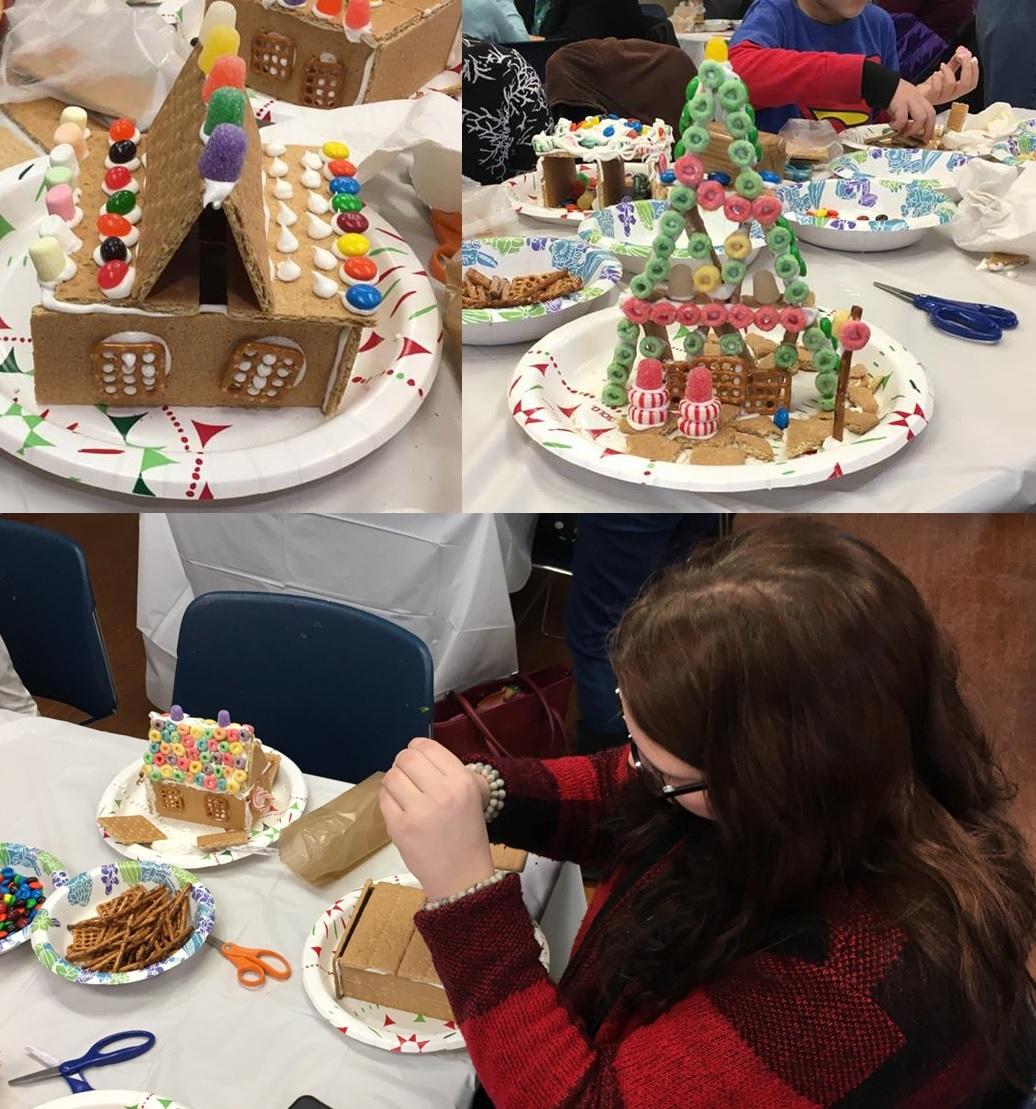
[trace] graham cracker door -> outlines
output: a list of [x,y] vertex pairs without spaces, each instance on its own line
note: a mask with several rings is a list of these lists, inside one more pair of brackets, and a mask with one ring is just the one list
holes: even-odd
[[345,75],[345,68],[333,55],[323,54],[308,60],[304,71],[301,100],[304,105],[320,108],[333,108],[339,106]]

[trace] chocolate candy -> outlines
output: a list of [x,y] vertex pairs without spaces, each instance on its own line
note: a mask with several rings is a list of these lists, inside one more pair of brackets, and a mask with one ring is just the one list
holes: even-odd
[[113,142],[109,148],[108,155],[111,162],[118,164],[125,164],[130,162],[137,157],[137,147],[136,143],[128,139]]
[[0,939],[4,939],[28,926],[32,921],[45,899],[42,882],[34,876],[24,876],[10,867],[5,867],[0,870]]

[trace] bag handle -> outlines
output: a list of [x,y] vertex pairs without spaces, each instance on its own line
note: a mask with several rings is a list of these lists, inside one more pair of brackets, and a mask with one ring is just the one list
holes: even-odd
[[[533,694],[538,700],[546,716],[550,731],[550,749],[564,751],[565,725],[557,711],[550,706],[541,690],[534,682],[524,675],[516,674],[511,680],[521,688]],[[474,725],[485,741],[490,752],[502,758],[512,757],[506,749],[499,743],[482,718],[462,692],[455,691],[454,696],[465,714]]]

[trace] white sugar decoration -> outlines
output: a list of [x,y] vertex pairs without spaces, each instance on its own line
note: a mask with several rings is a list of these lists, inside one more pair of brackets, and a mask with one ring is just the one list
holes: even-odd
[[291,199],[294,194],[293,186],[287,180],[282,178],[276,181],[273,187],[272,192],[274,197],[281,200]]
[[316,171],[308,168],[302,175],[300,179],[302,186],[308,189],[316,189],[321,187],[323,182],[321,174]]
[[308,191],[307,210],[312,213],[319,215],[325,215],[330,209],[330,204],[327,198],[319,193],[312,191]]
[[287,149],[284,143],[275,140],[269,140],[263,144],[263,151],[268,156],[276,158],[284,155]]
[[269,176],[276,178],[281,178],[286,176],[289,171],[288,165],[279,157],[275,157],[267,171]]
[[306,151],[301,158],[301,163],[305,169],[321,170],[324,162],[318,152],[312,151]]
[[276,245],[277,250],[283,253],[291,253],[297,250],[299,246],[299,242],[295,236],[289,231],[287,227],[282,227]]
[[313,250],[313,261],[315,266],[320,270],[329,271],[336,269],[338,263],[333,254],[329,251],[323,248],[318,247]]
[[298,217],[296,213],[282,201],[279,204],[278,213],[276,222],[283,227],[289,227],[297,223]]
[[291,282],[297,280],[301,274],[301,269],[294,260],[288,259],[282,261],[277,265],[276,272],[278,279],[285,282]]
[[333,234],[333,229],[329,224],[312,213],[307,214],[307,233],[310,238],[317,239],[325,238]]
[[319,272],[313,271],[313,291],[315,295],[323,299],[329,299],[335,296],[339,290],[337,284],[334,280]]

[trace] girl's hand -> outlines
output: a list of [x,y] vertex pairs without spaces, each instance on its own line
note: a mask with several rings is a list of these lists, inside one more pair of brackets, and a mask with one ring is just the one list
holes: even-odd
[[428,738],[416,738],[397,756],[391,769],[385,774],[378,802],[390,835],[410,872],[419,880],[429,900],[436,900],[460,893],[494,873],[484,815],[483,777],[467,769],[448,749]]
[[931,103],[926,97],[922,89],[904,80],[900,80],[897,90],[888,108],[891,126],[896,131],[908,137],[914,137],[925,141],[929,140],[934,132],[935,120],[935,113]]
[[945,63],[919,87],[923,95],[934,105],[939,105],[957,100],[974,90],[977,86],[979,78],[979,61],[966,47],[960,47],[949,64]]

